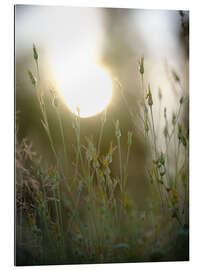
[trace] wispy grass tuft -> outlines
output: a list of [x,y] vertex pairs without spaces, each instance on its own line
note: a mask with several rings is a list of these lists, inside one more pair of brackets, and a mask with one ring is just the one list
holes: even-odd
[[[50,91],[50,96],[45,95],[41,82],[39,66],[39,55],[36,47],[33,43],[33,59],[36,64],[36,74],[28,70],[28,75],[35,90],[41,112],[41,121],[55,159],[55,166],[44,166],[42,162],[35,157],[31,149],[23,143],[16,142],[16,166],[23,178],[17,176],[17,225],[20,231],[18,243],[22,251],[25,247],[33,255],[28,264],[32,265],[49,264],[93,263],[116,262],[127,262],[165,260],[171,260],[175,259],[174,251],[178,248],[172,244],[179,238],[187,244],[188,235],[189,217],[188,211],[189,207],[188,184],[189,179],[188,164],[188,149],[189,145],[188,136],[181,121],[181,111],[184,104],[184,97],[180,99],[178,112],[173,113],[171,122],[168,121],[167,110],[164,109],[165,128],[163,134],[165,146],[160,144],[158,138],[159,126],[155,125],[153,108],[160,105],[155,102],[150,84],[145,92],[145,77],[144,56],[139,60],[139,73],[141,77],[141,89],[143,93],[143,101],[141,105],[139,118],[142,122],[142,127],[137,126],[137,116],[128,104],[122,86],[118,81],[119,87],[133,124],[131,131],[122,130],[119,119],[114,123],[114,136],[108,144],[109,148],[105,154],[101,149],[105,125],[109,120],[107,109],[101,116],[101,122],[98,140],[92,140],[91,133],[85,140],[85,144],[81,138],[80,107],[77,108],[77,115],[73,116],[73,127],[76,139],[74,156],[72,161],[68,155],[67,144],[60,108],[60,101],[54,91]],[[136,143],[135,136],[143,134],[146,148],[149,146],[150,150],[145,170],[152,192],[148,205],[145,210],[137,208],[135,192],[127,188],[130,168],[130,158],[131,152]],[[50,125],[50,120],[47,108],[49,104],[57,117],[60,136],[63,147],[63,156],[59,152],[55,144]],[[113,173],[112,166],[116,157],[118,161],[118,174]],[[24,228],[30,233],[30,241],[22,236]],[[126,145],[127,152],[123,151],[121,144],[121,136]],[[184,260],[188,259],[187,248],[185,251],[181,250]],[[162,94],[159,93],[159,103],[162,99]],[[22,263],[19,258],[18,264]]]

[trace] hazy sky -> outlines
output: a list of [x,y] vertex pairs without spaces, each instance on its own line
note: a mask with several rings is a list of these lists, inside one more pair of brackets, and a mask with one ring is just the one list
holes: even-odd
[[[101,57],[103,44],[105,37],[104,23],[105,17],[100,8],[83,8],[34,6],[24,6],[20,5],[16,7],[16,53],[17,57],[21,57],[25,53],[30,54],[33,42],[39,47],[44,49],[50,66],[54,72],[57,82],[64,93],[66,93],[66,89],[71,85],[75,85],[76,81],[74,71],[80,74],[84,73],[84,66],[89,64],[92,65]],[[177,35],[180,29],[180,18],[178,11],[140,10],[134,9],[131,13],[129,27],[130,33],[133,33],[132,28],[140,34],[130,36],[128,41],[131,45],[136,44],[136,40],[139,35],[144,43],[143,48],[140,48],[140,52],[145,55],[147,67],[149,72],[149,80],[152,86],[152,91],[162,87],[165,94],[165,103],[172,108],[175,100],[170,90],[171,86],[165,73],[163,62],[166,61],[182,75],[186,71],[184,70],[185,64],[184,52],[180,45],[180,41]],[[91,77],[86,76],[87,81],[91,81]]]
[[[98,53],[102,45],[104,28],[103,25],[102,9],[96,8],[85,8],[57,7],[35,6],[26,6],[20,5],[16,7],[16,43],[17,53],[28,51],[34,42],[45,48],[51,58],[55,58],[55,59],[68,56],[69,61],[74,54],[76,54],[80,57],[85,57],[85,54],[91,54]],[[149,53],[150,53],[156,57],[165,57],[177,54],[180,58],[182,56],[179,50],[179,42],[176,38],[180,25],[180,18],[177,11],[136,10],[132,11],[135,13],[134,19],[131,23],[132,28],[138,29],[143,39],[146,43],[146,47]],[[132,36],[132,42],[134,42],[134,37]]]

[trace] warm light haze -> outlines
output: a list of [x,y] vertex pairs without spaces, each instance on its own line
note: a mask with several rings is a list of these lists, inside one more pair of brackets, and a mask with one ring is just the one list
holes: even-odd
[[112,95],[112,82],[110,77],[107,72],[100,67],[95,64],[89,63],[79,64],[75,70],[70,70],[66,76],[60,76],[60,78],[57,78],[57,81],[60,86],[61,93],[67,106],[73,113],[77,114],[76,108],[79,107],[80,109],[80,117],[88,117],[93,116],[103,111],[110,102]]

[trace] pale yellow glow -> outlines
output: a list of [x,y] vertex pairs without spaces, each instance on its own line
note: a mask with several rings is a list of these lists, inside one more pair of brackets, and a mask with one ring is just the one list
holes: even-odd
[[97,114],[103,111],[110,102],[112,95],[112,82],[107,72],[100,67],[95,64],[91,63],[83,63],[79,62],[78,65],[68,70],[66,76],[60,76],[59,81],[60,86],[63,98],[68,107],[74,114],[78,114],[77,107],[81,108],[80,109],[80,117],[89,117]]

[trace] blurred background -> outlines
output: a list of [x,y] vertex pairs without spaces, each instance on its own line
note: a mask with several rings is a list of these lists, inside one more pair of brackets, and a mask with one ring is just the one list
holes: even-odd
[[[33,142],[33,146],[39,156],[43,157],[44,165],[54,164],[54,157],[51,151],[48,140],[40,120],[41,117],[35,91],[30,82],[26,71],[30,70],[35,74],[36,68],[33,59],[32,47],[34,42],[38,50],[40,77],[43,82],[44,92],[54,89],[60,98],[60,111],[64,128],[67,149],[71,163],[71,155],[75,141],[74,131],[72,127],[73,115],[64,98],[68,93],[69,86],[79,85],[83,90],[90,106],[93,102],[92,97],[85,94],[86,89],[82,80],[85,69],[88,65],[97,64],[107,73],[112,83],[112,97],[107,103],[107,120],[102,141],[101,152],[105,154],[109,146],[109,142],[115,140],[114,122],[119,118],[122,134],[121,138],[122,150],[126,152],[127,131],[133,131],[134,136],[129,173],[129,187],[133,185],[137,204],[143,205],[143,197],[147,198],[149,194],[149,188],[144,175],[144,166],[147,159],[148,150],[144,143],[142,136],[136,133],[128,109],[138,110],[143,98],[143,94],[140,74],[138,68],[138,61],[143,55],[145,68],[144,79],[144,89],[150,82],[154,103],[155,123],[159,130],[160,134],[163,134],[164,124],[164,107],[167,107],[167,112],[170,122],[172,118],[172,113],[178,109],[180,97],[189,95],[188,87],[189,83],[189,12],[183,11],[122,9],[116,8],[92,8],[56,7],[17,5],[15,9],[15,60],[16,82],[16,110],[18,114],[18,135],[19,139],[26,137]],[[85,136],[91,136],[96,142],[99,134],[100,120],[102,111],[91,117],[81,118],[81,139],[84,140]],[[49,119],[55,143],[62,153],[62,147],[57,120],[49,107]],[[188,103],[182,116],[186,127],[188,127]],[[115,174],[119,174],[116,156],[112,167]],[[85,85],[91,80],[91,73],[87,73]],[[117,81],[118,79],[127,102],[123,100],[122,93]],[[100,82],[95,82],[94,88],[98,89]],[[137,118],[137,126],[142,125]],[[71,90],[74,95],[74,87]]]

